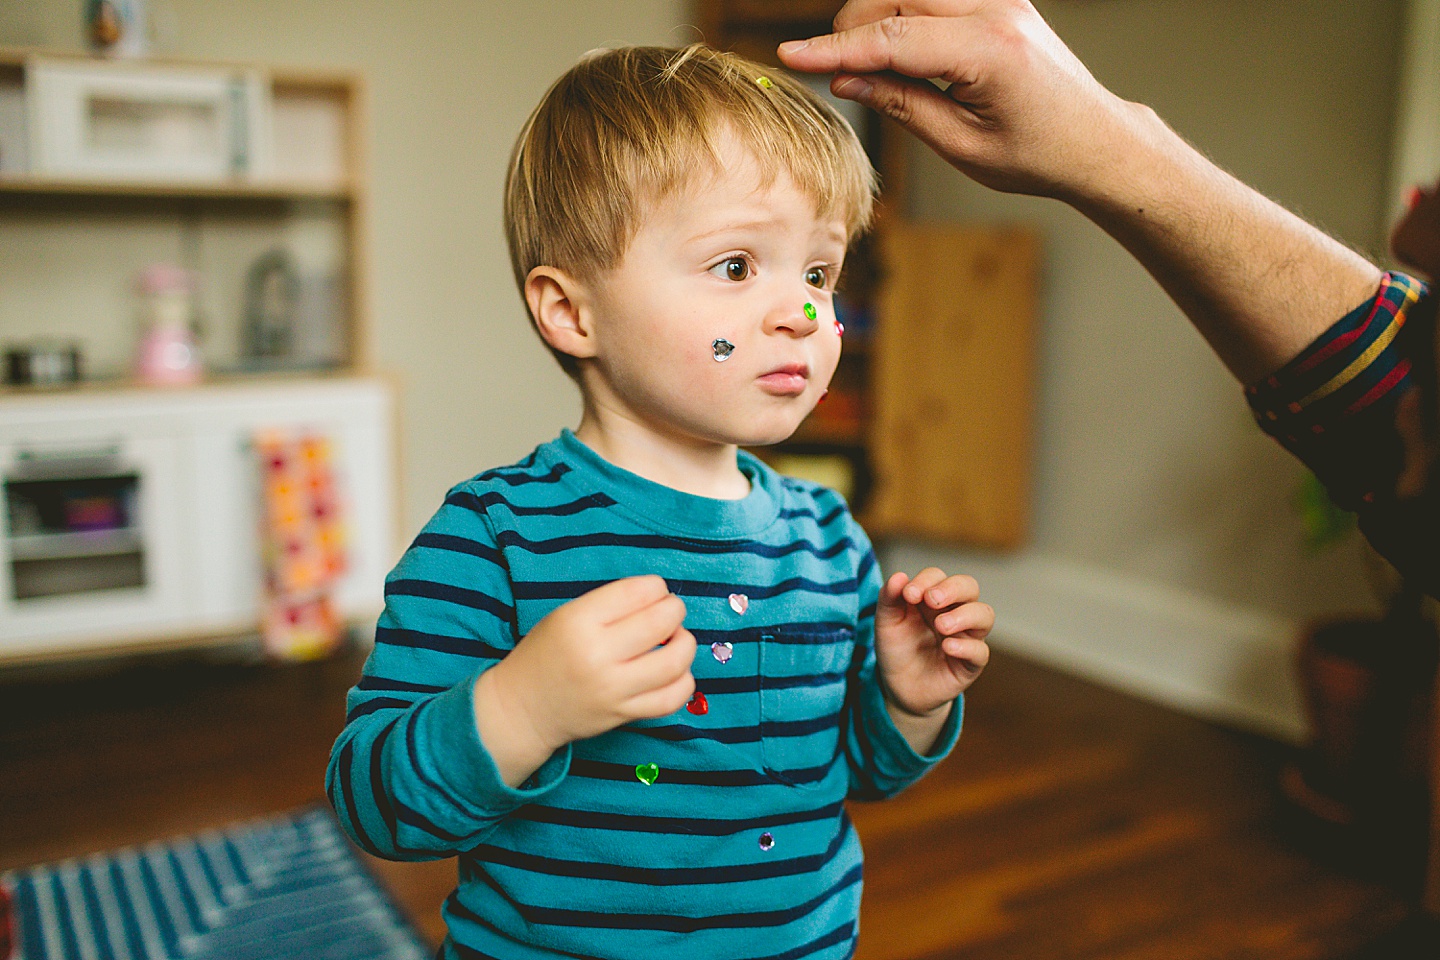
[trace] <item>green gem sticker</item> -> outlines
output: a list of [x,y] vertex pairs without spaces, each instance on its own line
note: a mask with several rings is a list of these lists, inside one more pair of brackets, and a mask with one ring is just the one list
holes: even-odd
[[635,770],[637,778],[648,786],[653,784],[657,780],[660,771],[658,765],[653,763],[636,765]]
[[756,78],[756,82],[762,89],[771,90],[774,88],[774,84],[772,80],[766,76],[761,76]]
[[815,306],[811,303],[807,302],[804,306],[804,312],[806,317],[811,320],[815,320],[817,317],[817,311]]

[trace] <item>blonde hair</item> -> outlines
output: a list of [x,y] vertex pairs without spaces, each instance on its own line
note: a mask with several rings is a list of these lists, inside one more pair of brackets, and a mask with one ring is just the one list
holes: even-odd
[[[647,204],[658,202],[688,183],[698,170],[720,170],[719,141],[731,134],[753,155],[766,186],[783,172],[814,202],[821,217],[843,219],[852,242],[870,225],[876,176],[854,131],[835,110],[797,80],[733,54],[696,44],[685,48],[629,47],[589,53],[552,85],[528,119],[515,145],[507,178],[504,215],[512,266],[523,296],[525,280],[537,265],[553,266],[587,280],[620,263]],[[568,373],[575,373],[574,358],[552,351]]]

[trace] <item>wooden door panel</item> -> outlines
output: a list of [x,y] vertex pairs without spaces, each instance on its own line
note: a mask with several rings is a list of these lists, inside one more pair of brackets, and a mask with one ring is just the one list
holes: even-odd
[[890,221],[883,226],[882,255],[885,273],[875,333],[871,449],[876,488],[866,519],[874,534],[904,534],[945,542],[1014,548],[1027,537],[1035,373],[1034,368],[1040,242],[1035,232],[1019,227],[982,227]]

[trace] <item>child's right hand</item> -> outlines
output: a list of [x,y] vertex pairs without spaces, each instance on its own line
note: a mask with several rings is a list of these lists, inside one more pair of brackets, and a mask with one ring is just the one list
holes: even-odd
[[697,643],[693,635],[682,626],[686,608],[661,577],[652,575],[613,581],[560,606],[539,622],[500,663],[481,675],[475,686],[475,710],[480,736],[508,784],[518,785],[556,751],[572,741],[592,737],[636,719],[659,717],[679,710],[691,697],[695,687],[691,671]]

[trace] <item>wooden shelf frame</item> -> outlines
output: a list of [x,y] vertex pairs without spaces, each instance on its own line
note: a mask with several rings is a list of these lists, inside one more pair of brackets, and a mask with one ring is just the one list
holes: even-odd
[[194,181],[38,177],[24,174],[0,174],[0,208],[6,200],[72,198],[77,201],[112,202],[118,200],[203,202],[209,204],[264,202],[328,202],[340,205],[346,244],[344,258],[347,313],[344,332],[345,356],[336,374],[358,374],[375,371],[370,277],[371,255],[369,180],[369,90],[362,74],[357,71],[322,67],[275,65],[240,61],[161,57],[130,60],[114,60],[76,51],[44,48],[0,47],[0,81],[22,80],[26,64],[36,59],[174,67],[259,69],[268,80],[273,96],[282,97],[317,97],[335,101],[343,112],[344,175],[336,181],[286,179]]

